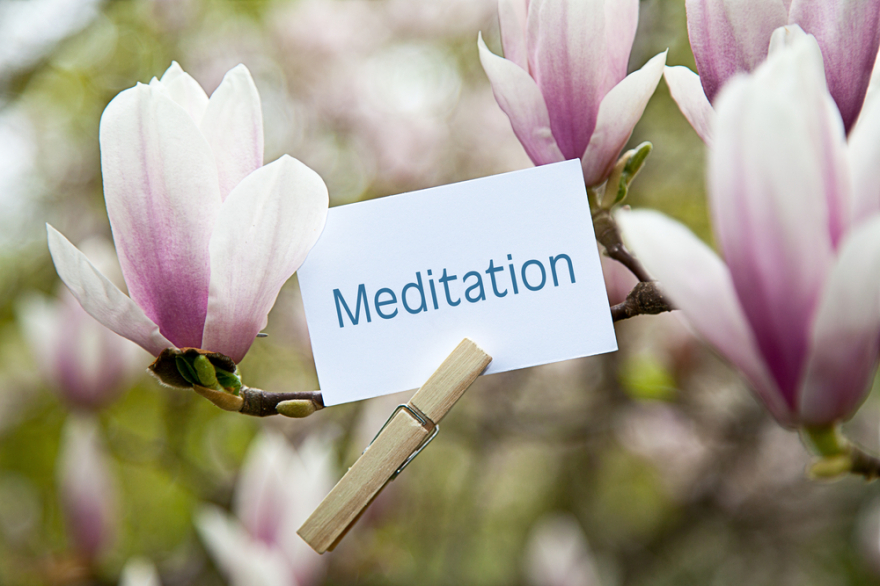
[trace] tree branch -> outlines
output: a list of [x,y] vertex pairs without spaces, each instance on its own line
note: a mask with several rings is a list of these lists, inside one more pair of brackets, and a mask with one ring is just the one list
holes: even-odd
[[612,320],[616,322],[640,315],[653,315],[674,310],[674,308],[665,297],[658,281],[638,282],[627,296],[625,301],[611,307]]
[[638,260],[627,250],[622,241],[618,227],[609,210],[601,209],[593,215],[594,229],[597,241],[601,243],[609,257],[619,262],[625,266],[642,282],[648,282],[652,280],[648,273]]

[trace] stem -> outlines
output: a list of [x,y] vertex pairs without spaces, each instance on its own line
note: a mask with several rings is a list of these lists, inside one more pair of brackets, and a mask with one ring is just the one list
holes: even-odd
[[279,403],[287,401],[296,401],[311,402],[315,410],[324,409],[321,391],[310,391],[279,393],[265,391],[258,389],[243,386],[239,394],[243,400],[243,404],[239,412],[248,415],[262,417],[281,414],[277,410]]
[[596,238],[604,247],[607,255],[625,266],[642,282],[647,282],[652,280],[649,274],[637,259],[627,250],[622,241],[619,229],[610,211],[602,209],[593,215],[593,221]]
[[638,282],[627,296],[625,301],[611,307],[612,320],[616,322],[640,315],[653,315],[674,310],[674,308],[665,297],[660,286],[657,281]]

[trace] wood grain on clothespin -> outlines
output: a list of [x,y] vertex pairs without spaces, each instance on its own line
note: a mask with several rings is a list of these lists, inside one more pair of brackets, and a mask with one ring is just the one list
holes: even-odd
[[471,340],[465,338],[407,403],[398,408],[374,440],[297,532],[318,554],[333,549],[383,488],[434,435],[436,426],[490,362],[491,358]]

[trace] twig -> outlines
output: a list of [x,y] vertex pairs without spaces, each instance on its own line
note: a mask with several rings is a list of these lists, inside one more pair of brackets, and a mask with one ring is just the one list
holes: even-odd
[[653,315],[674,310],[674,308],[665,297],[660,286],[657,281],[638,282],[627,296],[625,301],[611,307],[612,320],[616,322],[640,315]]
[[240,394],[244,401],[240,413],[260,417],[275,415],[280,413],[278,409],[280,403],[291,401],[312,403],[314,410],[319,410],[324,408],[321,391],[284,392],[280,393],[270,392],[248,387],[242,387]]
[[642,282],[650,282],[652,278],[638,260],[627,250],[622,241],[619,229],[610,211],[603,209],[593,214],[593,221],[596,238],[604,247],[607,255],[625,266]]

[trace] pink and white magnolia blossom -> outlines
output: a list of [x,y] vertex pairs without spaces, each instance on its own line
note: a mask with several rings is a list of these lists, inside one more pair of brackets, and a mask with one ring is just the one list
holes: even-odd
[[160,79],[123,91],[110,102],[102,116],[100,128],[101,159],[106,205],[122,270],[131,298],[123,294],[56,230],[48,225],[49,246],[58,274],[82,305],[98,322],[156,355],[168,347],[196,347],[224,354],[240,362],[265,323],[280,288],[302,263],[323,229],[328,206],[327,186],[313,170],[286,155],[264,166],[262,113],[259,95],[248,70],[242,64],[229,71],[210,99],[196,81],[174,63]]
[[653,211],[620,212],[617,216],[631,247],[662,284],[695,330],[744,373],[772,414],[784,425],[826,426],[850,417],[861,403],[870,386],[880,350],[880,172],[880,99],[869,98],[847,141],[842,119],[826,86],[821,52],[814,37],[782,28],[773,34],[792,37],[752,73],[733,79],[718,97],[714,144],[709,153],[708,184],[715,236],[726,263],[680,223]]
[[672,96],[694,129],[707,143],[711,141],[713,112],[712,106],[722,86],[737,73],[752,71],[767,58],[772,31],[784,25],[796,25],[816,38],[823,55],[828,88],[841,114],[845,129],[849,132],[855,123],[861,110],[880,43],[880,0],[686,0],[688,33],[699,76],[684,66],[666,67],[665,77]]
[[295,532],[334,486],[333,452],[331,443],[324,438],[309,438],[298,449],[294,449],[283,436],[264,431],[250,446],[235,491],[232,516],[212,505],[205,505],[196,515],[196,527],[218,566],[228,577],[232,586],[311,586],[320,582],[326,567],[325,559],[311,549]]
[[534,163],[540,165],[576,158],[581,159],[587,186],[599,185],[606,179],[644,110],[663,72],[666,52],[654,56],[639,70],[627,75],[626,71],[638,21],[639,0],[499,0],[499,18],[505,58],[499,57],[488,50],[480,35],[478,42],[481,62],[491,83],[498,104],[509,118],[515,134]]

